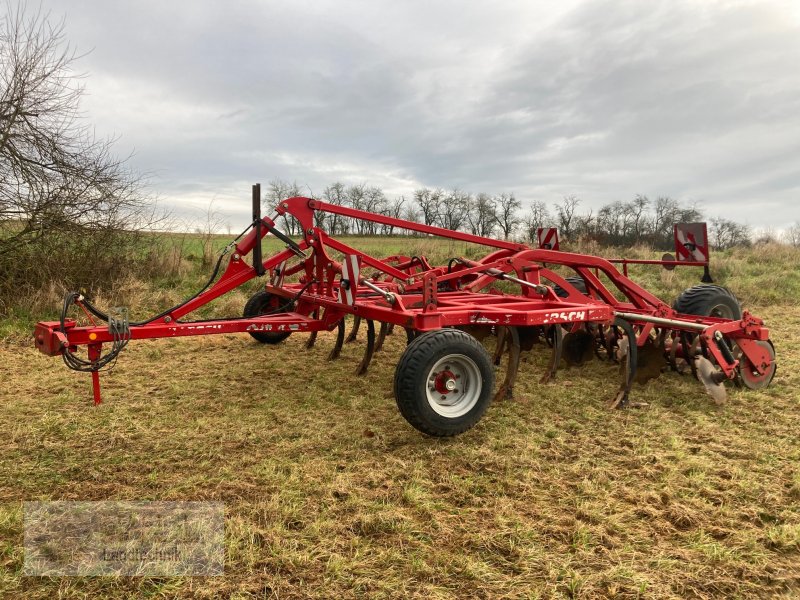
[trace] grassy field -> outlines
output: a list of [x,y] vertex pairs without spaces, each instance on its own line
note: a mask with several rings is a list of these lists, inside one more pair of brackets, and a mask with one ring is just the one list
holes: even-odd
[[[35,310],[6,322],[0,355],[5,367],[0,422],[4,437],[0,458],[0,598],[175,597],[212,598],[405,597],[432,598],[646,598],[797,597],[800,593],[800,365],[799,252],[776,248],[717,255],[711,273],[738,293],[748,308],[768,321],[780,363],[773,386],[762,392],[731,390],[729,404],[716,408],[696,381],[670,373],[633,392],[649,408],[612,412],[604,407],[616,388],[616,369],[596,361],[581,369],[563,369],[554,383],[538,385],[548,357],[544,351],[524,355],[515,399],[493,405],[476,428],[452,440],[426,438],[405,423],[390,396],[394,367],[405,345],[404,335],[391,335],[364,378],[353,374],[364,344],[347,344],[339,360],[325,362],[333,337],[324,333],[311,351],[294,335],[278,346],[261,346],[246,336],[214,336],[131,343],[112,373],[103,377],[105,404],[91,407],[89,376],[69,372],[60,361],[34,352],[24,330]],[[22,576],[22,501],[55,499],[214,500],[224,502],[226,513],[226,574],[212,578],[39,578]],[[183,297],[203,276],[189,263],[183,281],[124,282],[105,300],[125,303],[143,315]],[[420,240],[359,240],[354,244],[377,254],[429,254],[435,258],[471,252],[469,248]],[[668,301],[697,280],[697,272],[638,268],[633,274]],[[247,294],[243,291],[217,303],[217,314],[238,314]],[[627,255],[653,255],[644,248]]]

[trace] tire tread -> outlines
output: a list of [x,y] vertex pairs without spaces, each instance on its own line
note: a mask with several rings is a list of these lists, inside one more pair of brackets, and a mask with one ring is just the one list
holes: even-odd
[[[250,297],[246,303],[243,310],[243,316],[250,317],[259,315],[264,305],[270,301],[273,295],[264,290],[260,290]],[[259,342],[266,344],[277,344],[290,336],[291,332],[254,332],[250,331],[249,335]]]
[[[493,372],[490,366],[490,359],[483,345],[471,335],[458,329],[447,328],[418,335],[408,346],[397,365],[394,384],[394,392],[397,405],[402,415],[412,426],[426,434],[438,437],[450,437],[464,432],[473,427],[486,411],[490,402],[493,383]],[[459,345],[466,344],[484,356],[492,378],[488,381],[484,380],[479,401],[475,408],[466,415],[458,418],[458,425],[444,427],[431,422],[420,410],[418,404],[422,399],[418,398],[419,386],[419,375],[435,353],[440,349]]]
[[673,305],[673,309],[677,310],[679,313],[703,316],[708,316],[712,306],[719,304],[721,300],[727,303],[733,302],[730,306],[734,311],[734,319],[739,319],[742,315],[741,305],[735,295],[727,288],[713,284],[700,284],[687,289],[678,297]]

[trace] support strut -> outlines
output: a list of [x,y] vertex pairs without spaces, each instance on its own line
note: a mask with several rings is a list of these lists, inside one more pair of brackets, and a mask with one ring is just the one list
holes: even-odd
[[[91,371],[94,406],[98,405],[102,403],[99,375],[99,371],[95,369]],[[90,344],[88,347],[88,357],[91,362],[95,363],[101,357],[102,351],[102,344]]]

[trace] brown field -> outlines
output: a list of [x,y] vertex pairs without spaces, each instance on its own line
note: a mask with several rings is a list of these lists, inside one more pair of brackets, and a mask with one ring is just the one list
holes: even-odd
[[[546,351],[525,355],[514,399],[493,405],[476,428],[452,440],[423,437],[402,419],[391,396],[394,367],[405,344],[405,335],[392,335],[364,378],[352,374],[364,346],[348,343],[338,361],[325,361],[333,336],[321,334],[314,349],[305,350],[303,337],[292,337],[276,347],[259,345],[247,336],[215,336],[131,343],[112,373],[103,377],[104,405],[92,408],[89,376],[68,371],[58,359],[41,356],[19,335],[0,343],[0,358],[5,365],[0,420],[4,441],[0,455],[0,594],[2,598],[189,597],[281,598],[398,597],[437,598],[693,598],[800,597],[800,352],[800,310],[787,302],[763,306],[751,301],[752,311],[768,320],[780,363],[773,386],[762,392],[731,389],[728,405],[716,408],[696,381],[670,373],[633,392],[648,408],[610,412],[604,405],[616,388],[616,368],[596,361],[582,369],[562,369],[553,384],[537,384],[547,359]],[[22,576],[22,501],[51,499],[218,500],[226,509],[226,574],[210,578],[42,578]],[[243,298],[235,295],[226,308],[237,311]],[[748,280],[746,290],[760,287]]]
[[[797,358],[780,352],[799,343],[800,311],[761,311],[773,324],[781,363],[774,385],[765,392],[733,391],[727,407],[714,408],[696,382],[671,374],[635,391],[637,399],[651,402],[647,409],[610,412],[602,404],[614,391],[613,367],[598,362],[582,370],[563,370],[554,384],[537,385],[546,357],[529,356],[514,399],[492,407],[477,428],[453,440],[430,440],[407,426],[390,396],[393,367],[404,342],[395,334],[365,378],[351,375],[361,349],[349,344],[338,362],[324,362],[331,339],[322,335],[316,349],[305,350],[301,339],[290,339],[276,347],[262,347],[245,337],[225,336],[132,344],[112,375],[104,377],[105,404],[97,410],[88,405],[89,379],[66,370],[60,362],[14,344],[2,346],[5,397],[0,416],[6,440],[0,463],[0,525],[3,539],[0,593],[5,597],[215,597],[232,594],[247,597],[417,596],[422,597],[722,597],[797,593],[800,582],[800,455]],[[22,499],[213,499],[225,502],[227,523],[226,574],[218,579],[22,578]]]

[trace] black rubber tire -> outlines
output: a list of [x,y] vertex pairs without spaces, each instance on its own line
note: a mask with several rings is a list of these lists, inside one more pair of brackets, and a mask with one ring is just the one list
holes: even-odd
[[[418,335],[406,348],[396,368],[394,383],[394,393],[398,408],[405,419],[416,429],[431,436],[446,437],[457,435],[470,429],[480,420],[491,402],[494,383],[494,372],[488,352],[478,340],[466,332],[451,327]],[[481,387],[476,404],[464,414],[456,417],[447,417],[434,411],[427,398],[427,377],[431,370],[440,359],[452,354],[465,356],[474,363],[480,373]]]
[[[286,302],[284,299],[262,290],[253,295],[246,303],[243,312],[243,317],[252,317],[268,313],[279,308]],[[259,342],[266,344],[278,344],[289,336],[292,332],[254,332],[250,331],[249,335]]]
[[[565,280],[578,290],[582,295],[588,295],[588,293],[585,281],[581,276],[576,275],[565,277]],[[568,296],[567,291],[562,287],[558,285],[554,285],[553,290],[558,297],[565,298]]]
[[736,320],[741,319],[742,309],[738,300],[732,292],[726,288],[712,284],[700,284],[684,291],[677,299],[673,305],[673,309],[683,314],[718,317]]

